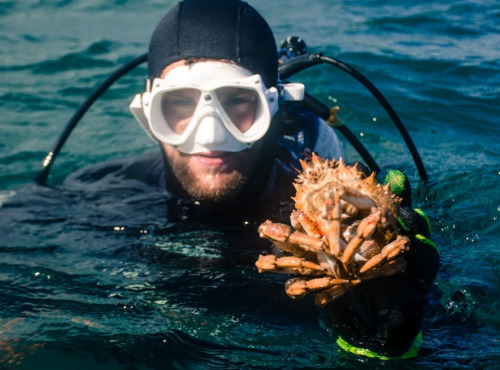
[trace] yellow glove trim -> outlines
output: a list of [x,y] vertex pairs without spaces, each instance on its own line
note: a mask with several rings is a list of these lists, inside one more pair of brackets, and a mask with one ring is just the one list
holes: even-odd
[[436,251],[439,255],[439,249],[437,245],[429,239],[424,236],[420,234],[416,234],[415,237],[421,241],[427,244],[432,246]]
[[403,229],[403,230],[408,232],[409,230],[410,232],[410,228],[406,226],[406,225],[401,218],[402,217],[398,217],[397,219],[399,224]]
[[431,230],[431,224],[429,219],[425,212],[420,209],[416,208],[413,210],[416,212],[426,220],[429,229],[429,233]]
[[407,359],[412,358],[417,356],[422,342],[422,332],[420,331],[415,338],[412,347],[406,352],[400,356],[393,357],[381,355],[373,351],[353,346],[347,342],[339,336],[336,342],[342,349],[353,354],[358,355],[365,356],[371,358],[376,358],[382,360]]

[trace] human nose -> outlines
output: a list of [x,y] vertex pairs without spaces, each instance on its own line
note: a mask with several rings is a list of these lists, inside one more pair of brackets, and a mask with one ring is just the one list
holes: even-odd
[[202,145],[207,146],[220,144],[224,142],[226,136],[225,133],[225,129],[223,123],[217,117],[209,116],[205,116],[201,121],[199,125],[197,130],[195,139],[198,144]]

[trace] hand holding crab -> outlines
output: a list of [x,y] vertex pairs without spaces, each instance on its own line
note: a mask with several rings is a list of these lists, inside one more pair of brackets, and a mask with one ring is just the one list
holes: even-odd
[[258,229],[261,237],[271,240],[278,248],[291,255],[283,257],[272,255],[260,256],[256,264],[259,272],[274,272],[298,275],[298,278],[290,279],[285,286],[287,294],[293,298],[301,297],[309,292],[317,292],[315,300],[316,304],[323,306],[340,296],[353,286],[365,280],[394,274],[405,270],[406,263],[401,254],[409,248],[409,239],[401,234],[397,220],[401,199],[393,194],[388,187],[377,183],[373,174],[367,178],[356,166],[347,166],[341,161],[330,161],[320,158],[313,154],[310,162],[300,161],[303,169],[295,183],[296,193],[295,200],[295,209],[290,216],[291,226],[266,221]]

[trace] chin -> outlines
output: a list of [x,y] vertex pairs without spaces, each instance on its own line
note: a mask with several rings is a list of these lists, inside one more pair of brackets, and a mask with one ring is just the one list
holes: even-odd
[[227,174],[211,174],[205,175],[203,179],[189,184],[184,183],[183,187],[192,198],[201,202],[230,202],[235,200],[241,192],[241,191],[247,183],[247,178],[243,173],[235,171],[229,175]]

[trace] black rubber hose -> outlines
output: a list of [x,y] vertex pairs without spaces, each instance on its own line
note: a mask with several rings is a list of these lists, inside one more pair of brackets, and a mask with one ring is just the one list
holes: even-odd
[[147,52],[122,66],[102,82],[83,103],[66,124],[64,129],[47,155],[42,163],[42,167],[33,181],[41,185],[45,185],[52,166],[57,156],[71,133],[85,113],[100,96],[119,78],[147,60]]
[[[346,125],[342,125],[334,127],[341,132],[346,139],[350,142],[360,155],[363,159],[365,163],[370,169],[370,170],[379,173],[380,169],[376,162],[364,146]],[[329,108],[314,97],[306,93],[304,97],[304,100],[300,102],[303,107],[312,112],[327,122],[330,116],[330,108]]]
[[280,64],[279,69],[279,75],[281,80],[285,80],[297,73],[307,68],[323,63],[321,59],[321,54],[304,54],[292,58],[287,60],[284,64]]
[[[411,138],[398,115],[388,101],[376,87],[364,76],[361,73],[345,63],[335,58],[325,56],[319,54],[309,54],[298,56],[289,60],[286,64],[281,65],[279,69],[281,79],[285,79],[296,73],[309,67],[323,63],[332,65],[344,71],[354,77],[366,87],[380,103],[386,111],[398,129],[404,140],[412,156],[421,178],[425,182],[428,178],[426,171],[420,156]],[[355,147],[360,153],[360,147],[365,148],[361,145],[358,149],[357,143]]]
[[420,156],[414,144],[414,143],[400,118],[395,111],[392,106],[377,88],[364,76],[359,72],[350,66],[334,58],[323,56],[321,56],[321,60],[329,64],[336,66],[350,74],[363,84],[374,96],[385,109],[398,129],[406,144],[412,156],[421,178],[425,181],[429,179]]

